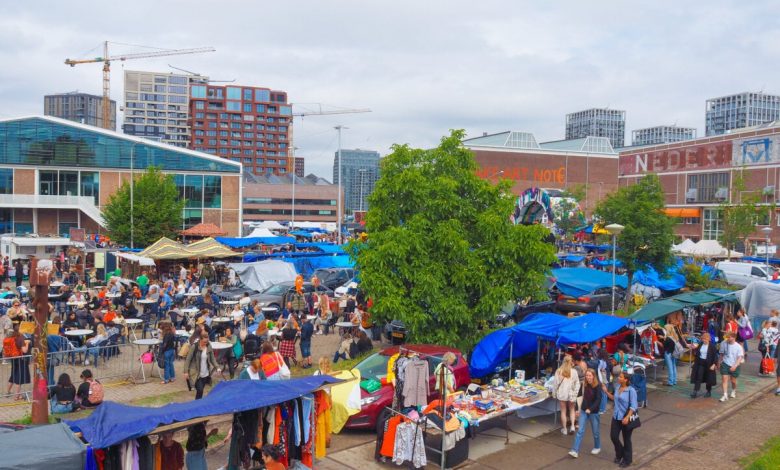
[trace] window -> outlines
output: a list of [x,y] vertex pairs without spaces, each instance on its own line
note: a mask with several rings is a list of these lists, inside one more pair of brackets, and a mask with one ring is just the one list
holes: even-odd
[[765,278],[767,274],[760,268],[755,266],[751,268],[751,275],[756,277]]
[[241,103],[236,101],[227,101],[226,105],[226,109],[229,111],[240,111],[241,109]]
[[723,230],[723,225],[720,209],[710,208],[705,208],[703,211],[703,240],[717,240],[722,236]]
[[243,92],[243,99],[246,101],[252,101],[252,95],[253,97],[252,89],[244,89]]
[[[201,109],[201,110],[205,108],[205,103],[202,101],[196,101],[195,104],[195,109]],[[211,105],[210,106],[211,108]]]
[[270,100],[270,92],[271,91],[267,90],[256,89],[255,92],[255,101],[264,102],[269,102]]
[[95,205],[99,205],[99,190],[100,180],[98,172],[80,172],[80,195],[83,196],[92,197]]
[[194,226],[202,222],[203,216],[203,211],[200,209],[185,209],[184,212],[183,222],[185,228],[189,228]]
[[208,175],[204,177],[204,208],[221,208],[221,176]]
[[765,210],[767,211],[763,211],[755,216],[755,218],[754,225],[761,226],[769,226],[770,224],[770,214],[769,210]]
[[195,118],[198,119],[204,119],[204,113],[202,112],[198,112],[195,114]]
[[39,171],[39,194],[44,195],[57,195],[57,171]]
[[11,233],[14,231],[13,226],[13,209],[0,209],[0,233]]
[[689,217],[685,218],[685,224],[688,225],[697,225],[701,223],[701,218],[697,217]]
[[190,208],[203,208],[203,193],[204,181],[202,175],[186,175],[184,182],[184,198],[186,199],[186,203],[185,207]]
[[242,95],[241,94],[241,89],[237,87],[227,87],[226,91],[227,89],[226,95],[228,100],[241,100]]
[[688,189],[696,189],[697,193],[694,202],[701,202],[705,203],[712,202],[717,202],[715,195],[720,188],[729,188],[729,174],[725,172],[713,173],[694,174],[688,175]]
[[280,106],[280,109],[279,114],[287,116],[290,116],[292,113],[291,107],[289,106]]
[[246,112],[252,112],[252,105],[249,103],[245,103],[243,106],[243,111]]
[[185,96],[177,95],[169,95],[168,98],[168,102],[171,103],[180,103],[182,104],[187,103],[187,99]]
[[256,112],[259,113],[264,113],[265,111],[265,105],[261,104],[257,104],[256,107]]
[[[13,169],[0,169],[0,194],[13,194]],[[0,231],[0,233],[7,233],[11,231],[9,230],[7,231]]]
[[186,93],[186,87],[180,86],[170,86],[169,85],[168,90],[169,93],[184,94]]

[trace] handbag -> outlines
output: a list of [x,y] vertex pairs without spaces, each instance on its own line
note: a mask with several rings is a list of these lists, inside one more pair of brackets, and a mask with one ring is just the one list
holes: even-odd
[[279,374],[282,379],[289,379],[291,376],[290,369],[278,353],[276,353],[277,364],[279,367]]
[[679,342],[675,341],[674,344],[675,344],[673,354],[672,352],[673,357],[679,359],[685,351],[685,349]]
[[152,352],[148,351],[141,354],[140,359],[143,364],[150,364],[153,362],[154,358]]
[[775,362],[774,358],[770,357],[767,352],[765,356],[761,361],[760,368],[761,373],[767,375],[772,374],[775,370]]
[[178,352],[178,356],[181,358],[186,358],[190,350],[190,344],[188,341],[183,344],[180,347]]
[[754,336],[754,332],[752,328],[749,323],[746,327],[739,327],[738,329],[738,333],[741,339],[744,340],[748,340],[753,338]]
[[629,423],[624,425],[625,429],[629,430],[633,430],[637,428],[641,427],[641,423],[640,418],[638,414],[638,412],[634,412],[629,418]]

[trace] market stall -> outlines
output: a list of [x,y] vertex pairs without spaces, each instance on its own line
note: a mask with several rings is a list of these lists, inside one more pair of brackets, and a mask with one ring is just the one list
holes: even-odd
[[[236,448],[235,456],[241,456],[236,465],[247,464],[259,456],[255,449],[266,443],[282,445],[286,464],[298,459],[307,468],[312,468],[315,456],[319,458],[325,457],[325,440],[330,431],[330,400],[324,390],[342,381],[329,376],[314,376],[280,381],[237,380],[221,382],[203,399],[182,403],[174,403],[155,408],[133,406],[104,401],[88,418],[66,422],[74,432],[79,432],[88,445],[109,457],[121,451],[123,445],[131,445],[139,449],[152,447],[149,435],[186,428],[211,416],[233,414],[233,440],[230,448]],[[294,440],[289,434],[289,420],[301,421],[310,433]],[[139,462],[139,469],[144,470],[144,466]]]
[[43,426],[39,426],[17,431],[0,433],[0,446],[3,450],[2,462],[0,467],[8,469],[42,470],[61,469],[84,469],[87,456],[87,448],[69,428],[66,424],[59,423]]

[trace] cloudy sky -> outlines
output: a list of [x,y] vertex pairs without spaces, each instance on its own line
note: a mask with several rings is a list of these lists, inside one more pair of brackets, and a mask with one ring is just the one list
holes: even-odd
[[[98,63],[68,68],[62,60],[100,55],[102,40],[165,48],[216,47],[215,53],[113,63],[112,98],[122,101],[122,68],[169,72],[168,63],[216,79],[286,90],[300,112],[321,103],[327,108],[371,108],[372,113],[306,117],[295,122],[293,140],[306,160],[307,171],[331,178],[336,141],[335,125],[344,124],[343,147],[373,149],[385,155],[394,142],[429,147],[451,128],[465,128],[470,136],[513,129],[533,132],[540,141],[563,138],[565,113],[591,107],[608,107],[627,110],[627,130],[661,124],[695,126],[703,135],[705,99],[746,90],[780,93],[780,85],[770,78],[780,76],[780,35],[776,4],[768,1],[601,1],[329,0],[263,1],[137,0],[132,2],[59,1],[1,2],[0,13],[0,117],[43,112],[43,94],[76,90],[101,94],[101,68]],[[138,47],[114,46],[111,54],[142,51]]]

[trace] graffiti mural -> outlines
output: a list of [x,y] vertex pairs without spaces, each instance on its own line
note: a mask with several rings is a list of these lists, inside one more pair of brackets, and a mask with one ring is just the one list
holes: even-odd
[[511,220],[515,224],[529,224],[552,221],[554,217],[550,195],[548,192],[541,188],[534,187],[526,190],[518,197]]

